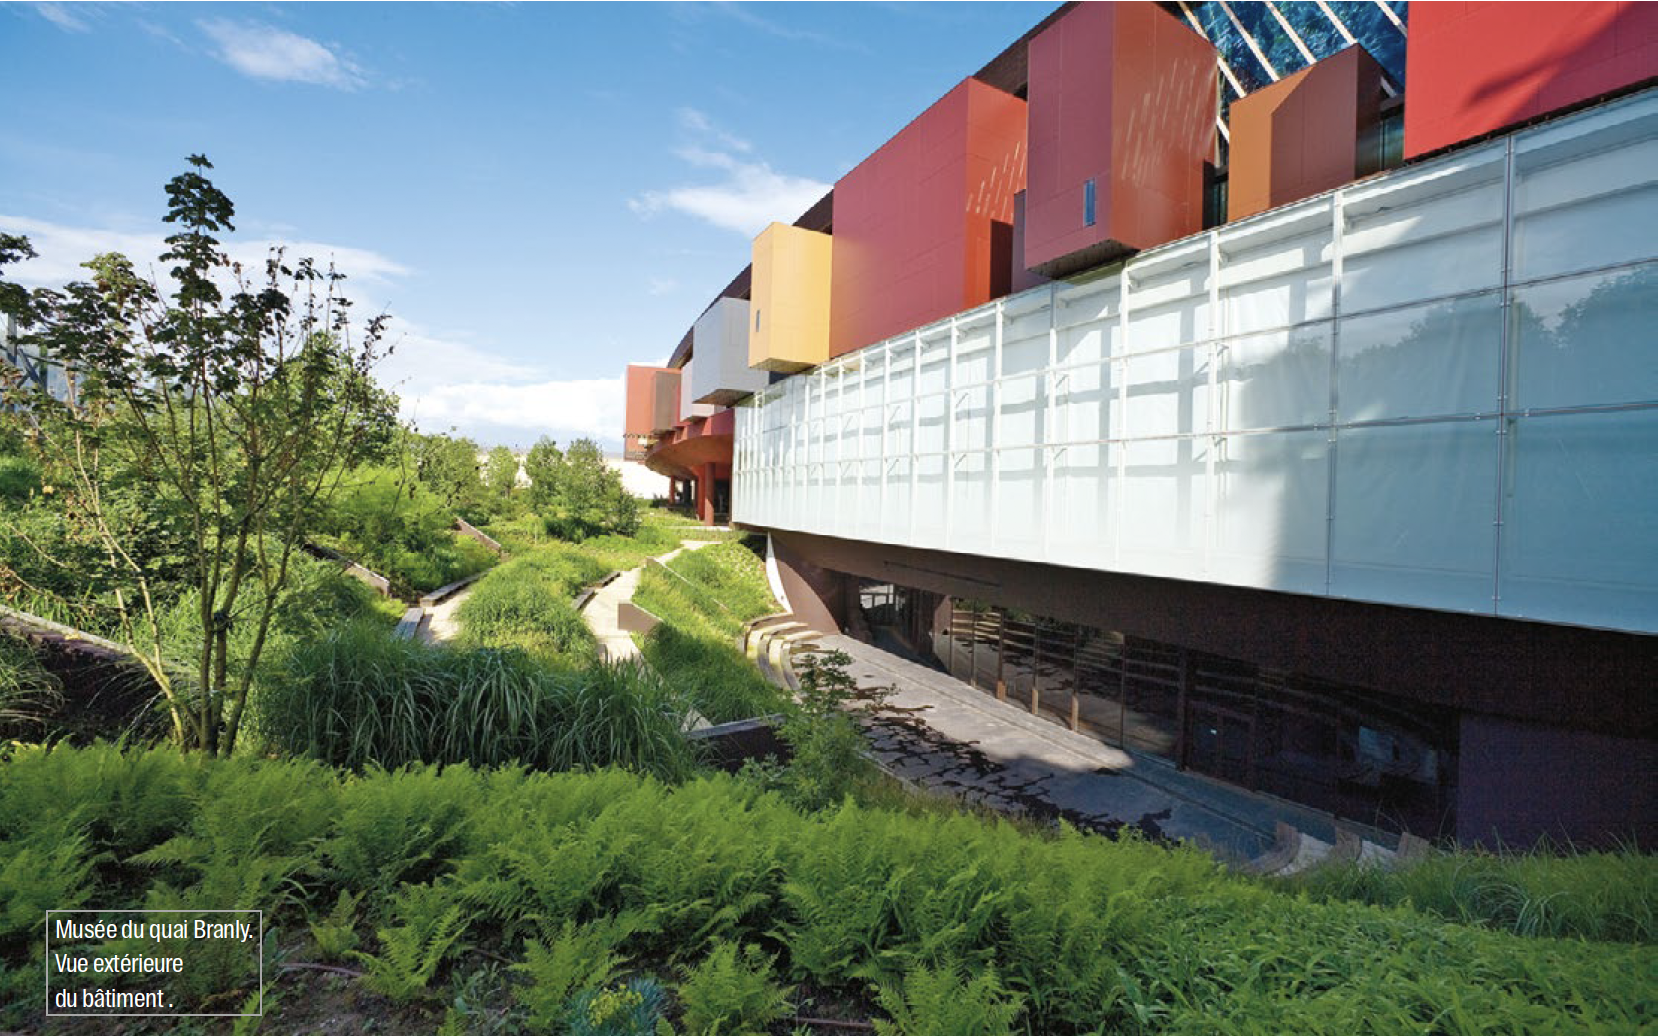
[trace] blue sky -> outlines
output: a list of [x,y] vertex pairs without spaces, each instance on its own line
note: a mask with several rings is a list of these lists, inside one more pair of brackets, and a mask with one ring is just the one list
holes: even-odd
[[237,204],[237,247],[257,255],[273,240],[339,264],[363,310],[389,310],[398,347],[381,376],[404,396],[405,414],[427,431],[457,430],[486,442],[528,444],[542,434],[619,444],[622,369],[628,361],[662,361],[703,307],[747,261],[750,238],[768,220],[792,221],[838,177],[1051,10],[1052,4],[9,4],[0,4],[0,67],[6,68],[6,127],[0,134],[0,230],[30,234],[43,256],[4,275],[29,284],[62,284],[91,255],[115,249],[146,260],[160,252],[165,183],[197,151],[215,162],[214,180]]

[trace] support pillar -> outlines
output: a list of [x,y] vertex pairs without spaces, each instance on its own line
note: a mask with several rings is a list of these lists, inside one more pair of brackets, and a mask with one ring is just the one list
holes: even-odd
[[699,467],[696,482],[696,509],[698,517],[702,524],[711,526],[715,524],[714,496],[715,474],[715,463],[709,462]]

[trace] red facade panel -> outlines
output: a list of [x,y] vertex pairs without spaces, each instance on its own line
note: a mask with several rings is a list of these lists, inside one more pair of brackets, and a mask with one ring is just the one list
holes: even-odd
[[1405,157],[1419,156],[1658,76],[1658,4],[1625,1],[1593,3],[1540,2],[1521,5],[1484,2],[1423,3],[1411,5],[1407,74],[1408,98],[1405,110]]
[[[1204,163],[1214,157],[1217,59],[1211,44],[1150,2],[1080,4],[1032,40],[1029,49],[1030,164],[1024,258],[1027,269],[1055,276],[1202,230]],[[1086,183],[1094,182],[1094,222],[1087,221]]]
[[626,369],[625,394],[625,422],[624,433],[626,437],[649,436],[658,430],[657,381],[659,374],[677,378],[677,372],[669,369],[640,365],[629,365]]
[[1012,196],[1025,186],[1025,102],[977,81],[969,79],[958,85],[837,183],[835,190],[834,241],[829,352],[836,356],[984,302],[1007,290],[1006,255],[1011,246]]

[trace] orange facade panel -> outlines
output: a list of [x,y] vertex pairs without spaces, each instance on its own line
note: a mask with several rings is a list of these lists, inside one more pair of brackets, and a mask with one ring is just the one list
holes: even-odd
[[1210,43],[1152,3],[1136,2],[1079,4],[1034,38],[1029,45],[1030,157],[1023,244],[1026,269],[1056,277],[1202,230],[1204,162],[1214,159],[1217,59]]
[[625,421],[624,434],[629,439],[651,436],[662,426],[660,422],[661,415],[657,408],[657,379],[659,375],[671,375],[675,373],[671,369],[631,363],[626,369],[625,384]]
[[959,84],[837,183],[834,193],[834,286],[829,355],[841,355],[1009,292],[1014,195],[1024,188],[1026,172],[1026,106],[1023,100],[971,78]]
[[1376,126],[1383,94],[1381,66],[1361,47],[1355,45],[1234,102],[1230,111],[1230,143],[1227,220],[1233,221],[1352,182],[1358,171],[1360,141],[1368,141]]
[[751,301],[748,318],[748,366],[770,371],[795,372],[823,363],[829,358],[829,339],[833,241],[829,235],[773,222],[754,240],[752,256]]

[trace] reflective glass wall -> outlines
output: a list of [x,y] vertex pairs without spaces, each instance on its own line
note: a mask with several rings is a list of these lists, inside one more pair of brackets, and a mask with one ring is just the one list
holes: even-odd
[[1658,633],[1658,251],[1658,95],[1648,93],[1159,248],[1084,283],[1050,284],[864,349],[769,387],[738,415],[734,520],[751,525],[1078,567]]

